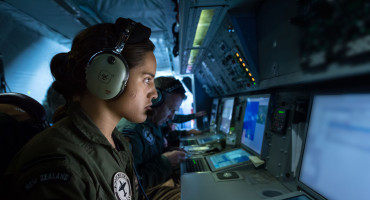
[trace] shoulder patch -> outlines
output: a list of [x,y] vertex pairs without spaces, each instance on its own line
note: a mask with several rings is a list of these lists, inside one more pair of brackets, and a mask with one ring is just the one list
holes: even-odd
[[113,189],[117,200],[130,200],[132,199],[132,195],[131,186],[129,178],[125,173],[121,172],[117,172],[114,176],[113,181]]
[[155,141],[154,135],[153,135],[148,127],[145,127],[142,132],[142,134],[146,141],[151,145],[153,145]]
[[47,172],[44,172],[37,175],[27,181],[24,185],[24,189],[27,191],[31,190],[33,187],[41,183],[52,182],[56,182],[60,183],[65,182],[69,182],[69,181],[71,177],[71,173],[67,172],[55,171],[51,171]]

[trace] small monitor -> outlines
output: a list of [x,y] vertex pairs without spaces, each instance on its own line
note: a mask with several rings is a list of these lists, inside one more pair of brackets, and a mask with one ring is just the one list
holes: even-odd
[[219,99],[218,98],[214,98],[212,104],[210,119],[210,124],[209,124],[210,129],[210,133],[214,134],[217,133],[217,119],[219,103]]
[[230,98],[225,98],[224,100],[222,112],[220,125],[220,129],[219,129],[222,133],[227,134],[229,133],[230,129],[231,122],[233,113],[234,99],[236,98],[232,97]]
[[298,185],[317,199],[329,199],[344,200],[353,199],[360,200],[369,199],[370,195],[369,184],[370,186],[370,175],[369,171],[370,161],[370,125],[369,121],[370,117],[370,94],[361,94],[333,94],[332,95],[320,94],[314,95],[311,102],[311,109],[304,148],[301,160],[299,177],[298,178]]
[[209,164],[212,171],[222,170],[223,169],[240,165],[245,163],[249,161],[249,158],[250,154],[246,151],[244,149],[238,148],[239,149],[234,149],[230,151],[219,153],[206,157],[207,161]]
[[217,123],[216,121],[217,117],[218,108],[219,100],[218,98],[214,98],[212,104],[211,113],[210,120],[210,124],[211,126]]
[[242,133],[241,140],[241,144],[254,152],[259,156],[261,156],[263,142],[267,115],[268,113],[270,94],[265,95],[251,96],[247,98],[246,107],[244,116]]
[[197,140],[199,145],[200,144],[206,144],[216,142],[220,140],[221,138],[221,136],[220,135],[212,134],[214,135],[210,135],[203,137],[199,137]]

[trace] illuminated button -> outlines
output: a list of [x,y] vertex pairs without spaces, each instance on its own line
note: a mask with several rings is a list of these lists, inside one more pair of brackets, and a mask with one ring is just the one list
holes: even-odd
[[252,74],[250,73],[247,75],[252,76]]
[[254,84],[255,85],[256,85],[255,81]]
[[246,66],[245,63],[242,63],[242,66],[245,67]]
[[228,28],[228,32],[235,32],[235,28],[234,30],[233,26],[229,25]]
[[237,53],[234,54],[238,57],[239,57],[239,54]]
[[244,69],[248,72],[250,70],[247,68]]
[[242,62],[242,58],[239,58],[239,62]]
[[234,28],[230,28],[229,27],[228,32],[233,32],[231,33],[235,32],[235,29]]
[[250,79],[254,82],[256,80],[253,78]]

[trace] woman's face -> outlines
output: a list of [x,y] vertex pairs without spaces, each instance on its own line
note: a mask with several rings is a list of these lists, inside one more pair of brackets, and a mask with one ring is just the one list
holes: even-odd
[[151,108],[152,103],[151,100],[157,98],[157,94],[154,82],[154,78],[156,71],[156,60],[153,52],[147,52],[145,56],[142,65],[134,67],[129,70],[129,78],[125,88],[121,96],[117,100],[113,109],[118,112],[119,117],[123,117],[132,122],[141,123],[145,121],[147,117],[147,113]]

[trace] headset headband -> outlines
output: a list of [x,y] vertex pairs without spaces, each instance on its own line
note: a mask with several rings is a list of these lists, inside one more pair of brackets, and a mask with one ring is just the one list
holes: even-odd
[[182,86],[181,82],[177,80],[173,86],[165,89],[156,88],[157,90],[158,96],[157,98],[152,100],[152,106],[157,106],[161,105],[164,100],[164,95],[166,94],[170,94],[174,91],[182,87]]
[[121,53],[126,43],[130,36],[130,35],[135,27],[136,23],[134,21],[130,21],[122,32],[122,33],[118,41],[116,46],[115,46],[114,50],[119,54]]
[[171,93],[175,90],[183,86],[179,84],[175,84],[175,85],[171,87],[164,90],[163,92],[167,93]]

